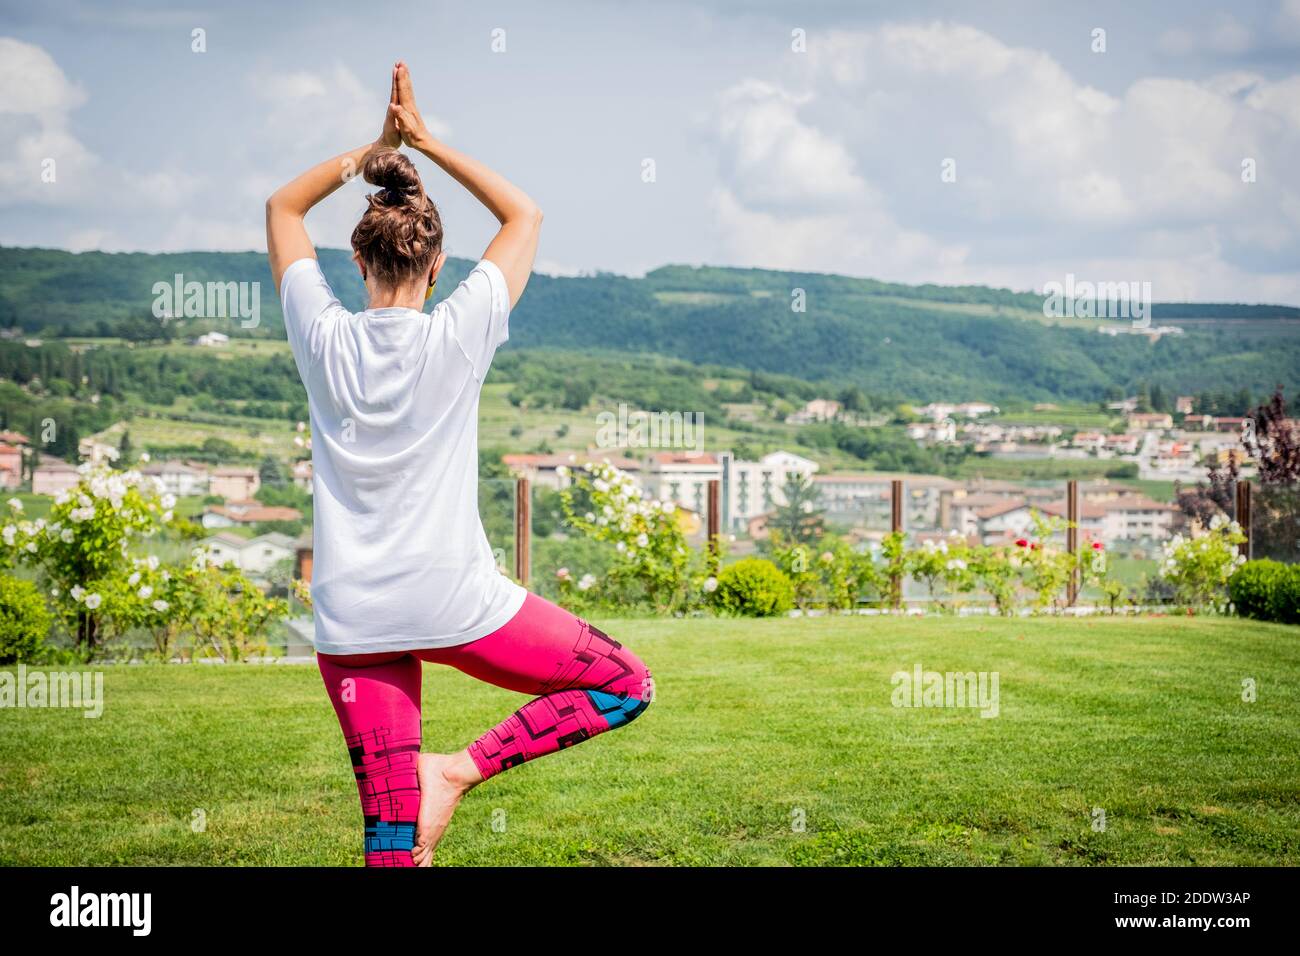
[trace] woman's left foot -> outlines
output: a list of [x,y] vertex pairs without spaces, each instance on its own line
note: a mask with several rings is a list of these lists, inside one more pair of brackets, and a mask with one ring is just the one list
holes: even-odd
[[481,778],[466,751],[456,754],[420,754],[418,765],[420,795],[415,844],[411,854],[417,867],[431,866],[435,848],[441,839],[460,800]]

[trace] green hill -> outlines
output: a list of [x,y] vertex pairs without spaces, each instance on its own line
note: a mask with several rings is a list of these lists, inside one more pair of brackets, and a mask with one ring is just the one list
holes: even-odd
[[[982,287],[911,286],[834,275],[747,269],[664,266],[639,279],[605,274],[570,278],[536,275],[512,319],[510,348],[657,354],[697,363],[761,371],[902,400],[1093,401],[1146,384],[1173,393],[1248,391],[1259,398],[1280,383],[1294,391],[1300,366],[1300,309],[1284,306],[1157,303],[1152,320],[1182,325],[1185,333],[1154,342],[1132,335],[1098,335],[1096,320],[1047,320],[1037,295]],[[173,322],[172,335],[215,326],[235,334],[283,338],[281,316],[264,257],[256,253],[109,254],[0,247],[0,325],[47,335],[150,338],[160,324],[152,316],[153,284],[181,273],[186,280],[261,283],[261,326],[247,333],[231,320]],[[361,309],[365,292],[347,251],[320,250],[322,266],[345,306]],[[440,288],[450,291],[473,263],[452,259]],[[806,310],[791,308],[800,294]]]

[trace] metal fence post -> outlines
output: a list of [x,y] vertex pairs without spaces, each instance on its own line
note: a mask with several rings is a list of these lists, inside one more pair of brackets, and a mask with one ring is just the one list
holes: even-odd
[[713,569],[718,571],[718,560],[722,551],[719,545],[719,536],[722,531],[722,480],[711,478],[708,482],[708,535],[705,539],[705,546],[708,550],[708,560]]
[[[904,512],[903,508],[904,492],[904,483],[902,479],[892,479],[891,484],[891,533],[902,532],[904,528]],[[891,603],[896,610],[902,607],[902,579],[900,574],[890,574],[890,591]]]
[[1242,480],[1236,483],[1235,490],[1235,519],[1241,527],[1246,539],[1239,546],[1239,553],[1250,559],[1252,550],[1251,531],[1251,523],[1252,487],[1250,482]]
[[515,576],[519,583],[527,587],[530,576],[531,500],[529,479],[519,477],[516,481],[515,496],[515,532],[514,539],[515,551],[514,560]]
[[1081,521],[1078,480],[1068,480],[1067,485],[1067,549],[1073,560],[1067,591],[1067,606],[1073,606],[1077,601],[1080,589],[1079,540],[1079,525]]

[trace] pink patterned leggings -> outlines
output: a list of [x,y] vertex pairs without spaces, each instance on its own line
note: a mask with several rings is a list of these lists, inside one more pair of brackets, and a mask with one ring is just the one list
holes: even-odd
[[637,656],[596,628],[554,604],[530,593],[518,613],[505,625],[484,638],[453,647],[356,655],[317,655],[319,668],[345,737],[361,799],[365,831],[366,866],[411,866],[419,798],[417,763],[421,745],[421,661],[446,664],[487,682],[536,697],[468,746],[470,756],[485,779],[518,764],[576,744],[637,718],[653,698],[653,682],[650,672]]

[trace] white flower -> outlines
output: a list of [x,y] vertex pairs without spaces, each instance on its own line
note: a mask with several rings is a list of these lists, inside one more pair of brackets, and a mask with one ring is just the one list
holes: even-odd
[[566,567],[562,567],[556,570],[556,577],[561,580],[568,580],[571,576],[569,569]]
[[703,583],[703,588],[705,592],[711,593],[717,590],[718,583],[716,577],[710,576]]
[[625,542],[620,541],[616,543],[616,550],[621,553],[625,552],[627,550],[627,546]]
[[628,548],[626,553],[629,558],[633,558],[637,555],[636,549],[632,548]]
[[72,529],[64,528],[59,534],[61,541],[69,544],[73,542],[75,537]]
[[596,517],[594,513],[589,511],[585,515],[585,520],[590,523],[595,521]]
[[128,585],[132,587],[139,583],[141,576],[141,572],[137,571],[128,576]]
[[6,525],[0,533],[3,537],[4,543],[8,546],[12,547],[15,542],[15,537],[17,530],[16,525]]
[[24,507],[22,501],[16,497],[14,498],[10,498],[7,503],[10,509],[16,512],[22,512]]
[[50,595],[57,598],[60,594],[60,589],[57,587],[52,587],[50,590]]
[[648,546],[649,542],[649,537],[644,531],[637,536],[636,541],[637,545],[643,548]]
[[828,564],[833,563],[834,559],[834,554],[829,551],[825,551],[820,556],[821,563]]
[[80,523],[93,518],[95,514],[95,510],[92,506],[73,509],[69,513],[69,519],[75,523]]
[[152,602],[152,607],[159,612],[164,612],[168,610],[170,606],[168,602],[164,600],[159,599]]
[[137,591],[139,598],[146,600],[152,596],[153,592],[152,587],[146,585],[140,588],[138,592]]
[[161,506],[166,510],[170,510],[174,508],[177,500],[174,494],[169,493],[162,496],[161,501]]
[[556,468],[556,475],[562,478],[568,477],[569,473],[568,467],[564,465],[561,465]]
[[70,595],[76,602],[80,602],[85,592],[83,588],[79,585],[74,585],[70,591]]
[[675,503],[670,500],[663,502],[662,509],[665,514],[671,514],[675,511],[676,507]]
[[169,510],[163,513],[160,520],[165,523],[172,521],[173,517],[173,512]]
[[609,491],[609,486],[608,482],[601,478],[598,478],[593,481],[593,486],[595,490],[603,493]]
[[142,463],[147,463],[152,459],[148,452],[142,452],[139,457],[139,461]]
[[26,551],[33,554],[38,552],[38,548],[35,541],[29,541],[25,547]]
[[68,491],[64,490],[59,493],[55,499],[55,505],[62,505],[66,503],[70,500],[70,495]]
[[965,570],[967,566],[966,562],[961,559],[954,559],[947,562],[947,569],[951,571],[954,570]]
[[97,593],[92,593],[87,595],[86,595],[84,603],[88,609],[93,610],[97,609],[102,602],[101,596]]
[[582,591],[588,591],[596,582],[596,577],[589,573],[583,576],[579,581],[577,585],[578,589]]

